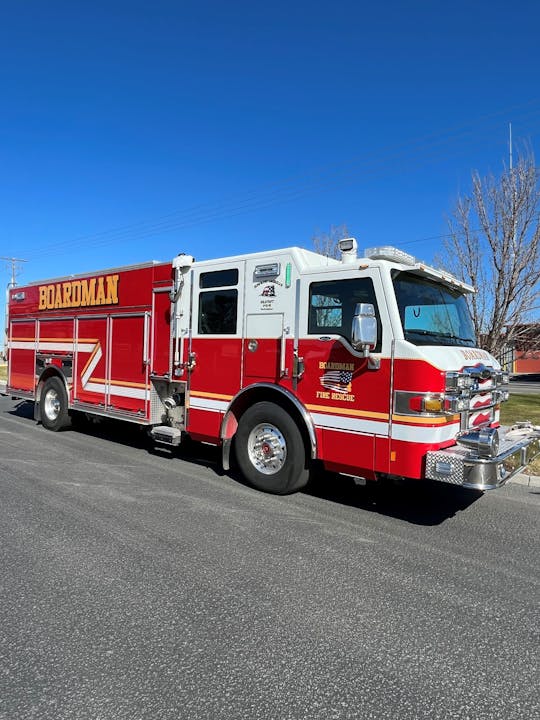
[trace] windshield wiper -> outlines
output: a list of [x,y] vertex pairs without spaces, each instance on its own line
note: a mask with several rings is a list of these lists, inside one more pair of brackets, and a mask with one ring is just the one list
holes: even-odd
[[474,346],[474,339],[471,338],[458,336],[450,333],[445,333],[431,330],[417,329],[410,329],[405,331],[406,335],[416,334],[421,336],[438,337],[448,339],[456,340],[473,344]]

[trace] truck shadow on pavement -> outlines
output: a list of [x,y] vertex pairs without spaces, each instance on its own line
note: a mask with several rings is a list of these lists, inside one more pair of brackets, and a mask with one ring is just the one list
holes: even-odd
[[6,411],[7,414],[17,417],[28,419],[34,421],[34,404],[25,400],[16,401],[16,402],[11,409]]
[[[300,494],[364,511],[376,513],[418,525],[431,526],[440,524],[471,506],[482,497],[483,493],[432,481],[410,481],[369,483],[364,486],[356,485],[352,479],[324,471],[317,467],[313,472],[311,482]],[[148,435],[145,427],[107,418],[96,423],[78,415],[73,417],[71,430],[81,434],[101,438],[108,441],[148,452],[168,460],[183,459],[193,464],[209,468],[218,475],[226,475],[238,484],[250,487],[234,467],[228,473],[222,470],[220,448],[189,440],[172,451],[155,448]],[[21,401],[7,413],[34,422],[34,410],[32,402]]]
[[351,479],[329,474],[317,473],[308,487],[304,490],[306,494],[332,502],[398,519],[412,524],[428,526],[438,525],[470,507],[483,496],[482,492],[432,481],[404,480],[398,482],[382,481],[369,483],[364,486],[358,486]]
[[[155,446],[149,436],[146,426],[111,418],[101,417],[88,418],[81,413],[73,413],[71,420],[71,425],[59,432],[74,432],[78,434],[98,438],[127,447],[142,450],[165,459],[172,460],[183,458],[201,466],[212,467],[219,474],[224,474],[221,468],[221,454],[218,448],[189,440],[184,441],[178,448],[160,448]],[[7,411],[7,414],[30,421],[34,425],[34,403],[24,400],[14,405],[12,409]]]

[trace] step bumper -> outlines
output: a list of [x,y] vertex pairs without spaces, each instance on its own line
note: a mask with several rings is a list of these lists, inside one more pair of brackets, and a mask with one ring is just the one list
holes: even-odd
[[479,457],[474,451],[458,445],[442,450],[428,452],[426,458],[426,478],[473,489],[484,490],[494,489],[503,485],[520,472],[540,454],[540,431],[527,427],[500,428],[501,441],[499,453],[495,457],[489,458]]

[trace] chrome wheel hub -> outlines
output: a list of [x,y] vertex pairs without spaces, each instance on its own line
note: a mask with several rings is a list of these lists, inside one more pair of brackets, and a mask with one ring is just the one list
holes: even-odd
[[256,426],[251,432],[248,439],[248,451],[249,459],[259,472],[267,475],[271,475],[280,471],[284,465],[287,454],[286,442],[281,432],[275,426],[265,423]]
[[58,394],[55,389],[50,389],[46,394],[44,400],[44,410],[47,418],[53,421],[57,419],[60,413],[61,406],[60,401]]

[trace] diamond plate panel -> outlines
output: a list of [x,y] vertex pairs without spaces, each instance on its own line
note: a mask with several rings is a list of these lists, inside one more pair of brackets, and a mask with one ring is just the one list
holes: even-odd
[[174,424],[180,427],[184,422],[184,409],[183,405],[179,405],[171,409],[167,410],[163,402],[167,398],[178,393],[183,399],[185,396],[185,382],[169,382],[165,380],[156,379],[151,381],[150,404],[150,422],[154,425],[159,425],[163,423]]
[[443,451],[433,451],[427,453],[426,464],[426,478],[457,485],[461,485],[465,482],[463,456],[468,455],[467,450],[463,454],[459,451],[451,454]]

